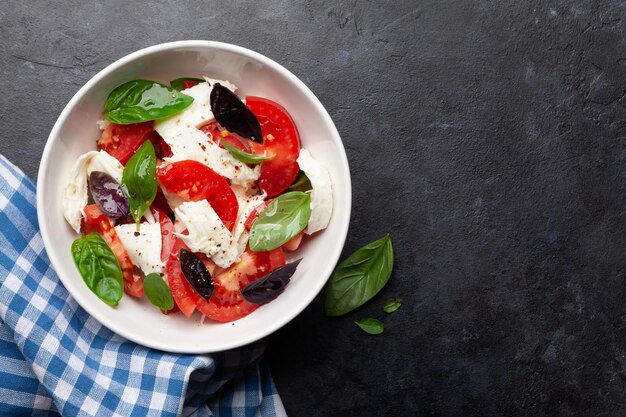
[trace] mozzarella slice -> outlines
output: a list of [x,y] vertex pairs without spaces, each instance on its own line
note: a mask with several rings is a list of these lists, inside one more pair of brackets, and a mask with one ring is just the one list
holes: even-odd
[[324,166],[312,157],[309,151],[305,149],[301,149],[297,162],[301,170],[305,172],[310,181],[312,186],[311,199],[311,214],[306,233],[312,234],[327,227],[331,217],[333,208],[333,204],[332,185],[328,171]]
[[80,234],[80,225],[82,216],[82,212],[88,201],[88,184],[87,180],[90,173],[94,171],[102,171],[112,176],[116,181],[121,182],[123,167],[119,161],[104,151],[90,151],[80,156],[75,163],[70,175],[62,197],[62,202],[64,217],[76,232]]
[[210,101],[210,95],[213,83],[219,82],[222,85],[230,89],[234,92],[237,87],[227,81],[210,79],[205,77],[206,82],[202,82],[181,92],[194,98],[193,103],[181,112],[171,117],[159,121],[154,124],[155,129],[167,143],[171,139],[185,129],[193,128],[197,128],[213,120],[214,116],[211,110]]
[[220,218],[206,200],[202,200],[194,202],[185,202],[175,209],[176,218],[184,225],[189,235],[177,234],[193,252],[201,252],[206,254],[219,266],[223,268],[227,267],[235,261],[231,247],[233,243],[233,237],[229,230],[225,227]]
[[94,171],[99,171],[107,173],[119,183],[121,184],[124,166],[114,157],[109,154],[104,150],[100,150],[99,152],[92,151],[87,153],[96,152],[92,156],[87,166],[87,176]]
[[227,151],[208,139],[205,133],[195,128],[184,129],[166,141],[171,148],[173,156],[163,159],[168,162],[175,162],[185,160],[192,160],[200,162],[206,165],[217,173],[229,179],[235,184],[247,185],[251,182],[255,181],[259,178],[260,172],[260,164],[251,169],[247,164],[241,162],[236,159]]
[[142,223],[138,233],[136,224],[125,224],[115,226],[115,230],[123,245],[127,251],[133,264],[141,269],[146,275],[150,273],[163,273],[163,264],[161,261],[162,239],[161,234],[161,228],[159,223]]
[[233,232],[233,248],[230,250],[236,250],[236,260],[237,262],[245,250],[249,239],[249,233],[245,228],[245,224],[248,218],[255,208],[262,204],[266,196],[266,194],[251,195],[248,188],[241,186],[234,185],[232,188],[237,198],[239,205],[237,220]]

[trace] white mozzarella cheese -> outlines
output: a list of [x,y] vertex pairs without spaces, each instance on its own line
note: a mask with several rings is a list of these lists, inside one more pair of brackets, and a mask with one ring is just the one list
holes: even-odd
[[229,179],[235,184],[247,185],[252,182],[258,179],[260,174],[260,165],[251,168],[246,164],[239,161],[232,156],[227,150],[222,148],[207,138],[206,134],[199,130],[194,128],[182,129],[182,130],[167,141],[172,151],[173,156],[163,159],[168,162],[175,162],[185,160],[194,160],[202,163],[210,168],[217,173]]
[[233,243],[233,236],[230,232],[224,225],[219,217],[214,210],[206,200],[201,200],[194,202],[185,202],[175,209],[176,218],[184,225],[188,232],[188,235],[181,234],[177,234],[193,252],[201,252],[206,254],[220,267],[225,268],[234,262],[231,246]]
[[249,238],[249,233],[245,228],[245,224],[248,218],[255,208],[262,204],[267,194],[251,194],[249,189],[246,187],[235,185],[232,188],[237,198],[239,206],[237,220],[233,232],[233,239],[234,245],[233,251],[236,247],[236,261],[238,261],[241,255],[245,251]]
[[181,112],[171,117],[156,122],[154,126],[156,131],[163,137],[166,142],[185,129],[193,128],[197,128],[213,120],[214,116],[211,110],[210,101],[210,95],[213,83],[219,82],[222,85],[230,89],[234,92],[237,88],[228,81],[210,79],[205,77],[206,82],[202,82],[181,92],[194,98],[194,100],[192,104]]
[[123,245],[127,251],[133,264],[141,269],[146,275],[150,273],[163,273],[163,264],[161,261],[162,239],[161,234],[161,228],[159,223],[142,223],[138,233],[136,224],[125,224],[115,226],[115,230]]
[[301,170],[305,172],[310,181],[312,186],[311,199],[311,216],[307,228],[307,234],[312,234],[327,227],[331,217],[333,208],[333,196],[332,185],[328,171],[323,165],[312,157],[309,151],[305,149],[301,149],[297,162]]
[[71,172],[62,197],[62,202],[64,217],[76,232],[80,234],[80,225],[82,216],[82,212],[88,201],[88,177],[91,172],[96,171],[102,171],[112,176],[116,181],[121,182],[123,167],[119,161],[104,151],[91,151],[82,155],[77,159]]

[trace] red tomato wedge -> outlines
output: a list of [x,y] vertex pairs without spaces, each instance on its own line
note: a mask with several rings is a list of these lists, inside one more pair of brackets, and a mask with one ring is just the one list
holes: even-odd
[[175,162],[162,165],[157,169],[157,177],[160,184],[169,192],[174,193],[186,201],[197,201],[206,199],[228,229],[232,230],[235,224],[238,212],[238,201],[232,189],[224,178],[200,162],[189,160]]
[[131,296],[140,297],[143,295],[143,281],[141,275],[134,272],[134,267],[130,258],[127,252],[109,220],[100,210],[95,203],[84,208],[85,217],[82,221],[82,229],[84,234],[97,233],[102,236],[115,255],[122,270],[125,291]]
[[285,264],[285,258],[283,250],[279,248],[274,250],[265,252],[257,252],[247,251],[243,253],[239,262],[226,269],[213,278],[214,291],[208,302],[200,298],[201,302],[196,305],[197,309],[208,317],[216,321],[223,322],[233,321],[248,315],[260,306],[246,301],[241,294],[241,289],[250,283],[264,276],[275,269]]
[[124,165],[145,140],[152,140],[155,145],[155,149],[159,149],[154,142],[159,143],[160,136],[153,130],[153,121],[126,125],[121,125],[113,123],[109,124],[102,133],[100,138],[97,143],[99,149],[105,150],[109,154],[117,159]]
[[273,199],[272,199],[265,201],[261,202],[258,206],[254,208],[246,220],[244,224],[245,229],[249,231],[251,228],[254,222],[258,217],[262,211],[266,208],[268,204],[270,204]]
[[175,234],[174,225],[170,218],[161,210],[153,206],[151,207],[151,211],[156,221],[160,222],[162,240],[161,257],[161,262],[166,262],[173,249],[176,242],[177,238]]
[[173,210],[172,209],[169,205],[166,198],[161,189],[162,188],[158,188],[156,196],[152,204],[151,208],[155,209],[155,208],[167,214],[173,214]]
[[[220,143],[221,140],[223,140],[234,146],[240,150],[248,152],[244,144],[236,137],[226,131],[220,131],[219,127],[217,122],[210,122],[198,128],[206,134],[210,134],[213,141],[221,147],[224,148]],[[226,132],[229,133],[225,135],[221,132]]]
[[[189,250],[182,240],[177,238],[166,263],[166,273],[169,285],[176,305],[186,317],[190,317],[193,313],[197,304],[206,303],[191,286],[184,275],[181,268],[179,257],[180,250],[183,248]],[[215,269],[216,265],[202,254],[198,254],[211,274]]]
[[[165,213],[165,212],[153,205],[151,211],[156,221],[159,222],[161,229],[162,244],[161,253],[161,261],[165,263],[169,258],[169,257],[172,252],[177,240],[175,233],[173,222],[171,220]],[[173,309],[167,310],[161,310],[163,314],[171,314],[179,310],[179,309],[175,302]]]
[[183,83],[183,90],[190,88],[196,85],[198,85],[198,82],[190,80],[185,80]]
[[256,154],[276,155],[273,159],[262,162],[259,183],[260,188],[270,197],[278,196],[291,185],[298,175],[299,168],[297,162],[300,146],[299,134],[293,120],[286,110],[276,102],[261,97],[247,96],[246,105],[258,119],[260,123],[264,140],[263,144],[250,141],[251,151]]
[[304,235],[304,231],[302,231],[291,239],[282,245],[282,247],[284,250],[292,252],[298,249],[300,245]]

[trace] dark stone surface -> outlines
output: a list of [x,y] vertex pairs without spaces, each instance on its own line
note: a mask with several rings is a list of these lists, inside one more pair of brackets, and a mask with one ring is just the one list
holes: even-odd
[[[127,1],[33,2],[6,0],[0,4],[0,116],[0,150],[34,177],[47,134],[65,103],[83,83],[104,66],[131,51],[163,41],[198,38],[233,42],[259,51],[285,65],[310,86],[330,112],[344,140],[353,173],[354,203],[352,222],[344,255],[391,231],[397,259],[394,275],[382,294],[361,310],[340,319],[324,319],[321,296],[292,323],[269,338],[268,355],[286,407],[292,416],[579,416],[626,416],[626,318],[624,268],[626,189],[626,32],[623,1],[558,0],[551,2],[423,0],[370,1],[154,2],[138,7]],[[375,338],[360,332],[352,321],[369,315],[386,322],[386,333]],[[385,317],[381,310],[385,298],[400,295],[407,302],[397,313]]]

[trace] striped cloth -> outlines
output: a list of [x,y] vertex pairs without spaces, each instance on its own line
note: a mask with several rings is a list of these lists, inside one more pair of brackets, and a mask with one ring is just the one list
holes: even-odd
[[0,156],[0,416],[178,416],[236,416],[265,417],[286,415],[274,385],[267,365],[262,358],[263,345],[255,344],[236,350],[208,355],[171,354],[143,347],[114,334],[86,313],[67,292],[52,269],[44,249],[37,222],[34,183],[4,157]]

